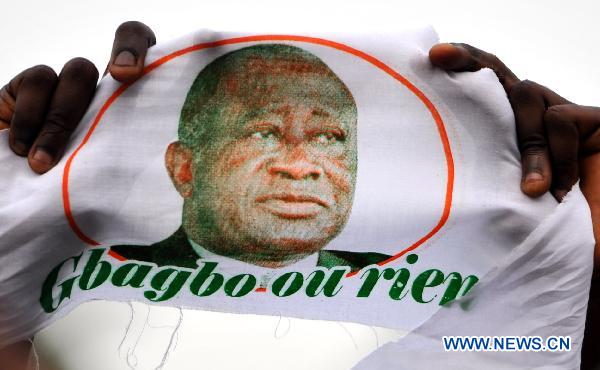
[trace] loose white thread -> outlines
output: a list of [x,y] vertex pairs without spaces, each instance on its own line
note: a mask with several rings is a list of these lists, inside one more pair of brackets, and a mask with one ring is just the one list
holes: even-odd
[[373,331],[376,341],[376,348],[379,348],[380,346],[378,333],[376,329],[374,327],[370,326],[368,327]]
[[276,339],[280,339],[286,336],[287,335],[289,331],[291,326],[291,322],[289,318],[285,318],[287,322],[288,324],[286,329],[284,333],[280,335],[278,335],[278,331],[283,318],[284,318],[282,315],[279,315],[279,318],[276,327],[274,331],[274,336]]
[[178,339],[178,333],[182,323],[183,319],[183,313],[182,309],[178,307],[179,313],[179,318],[177,323],[174,329],[172,334],[166,351],[159,366],[154,369],[159,370],[163,368],[167,361],[171,353],[176,347]]
[[129,322],[127,326],[123,335],[123,337],[118,347],[118,352],[120,357],[122,356],[121,352],[125,341],[131,328],[132,324],[134,320],[134,310],[131,302],[127,302],[128,306],[130,310],[130,317]]
[[[32,339],[28,339],[31,344],[31,353],[35,362],[35,370],[40,370],[39,356],[36,350],[34,341]],[[29,361],[30,363],[31,359],[31,357]],[[30,368],[29,364],[28,367],[29,368]]]
[[[145,311],[146,313],[143,326],[137,337],[133,346],[129,347],[127,352],[126,359],[127,364],[130,369],[133,370],[137,367],[138,361],[137,356],[134,354],[146,328],[149,318],[150,312],[148,306],[143,306],[147,309]],[[129,336],[129,330],[126,330],[125,336]],[[132,310],[132,316],[133,314],[133,307],[130,303]]]
[[351,333],[342,323],[338,322],[336,323],[341,326],[347,334],[348,334],[352,341],[356,350],[358,350],[358,346],[354,338]]

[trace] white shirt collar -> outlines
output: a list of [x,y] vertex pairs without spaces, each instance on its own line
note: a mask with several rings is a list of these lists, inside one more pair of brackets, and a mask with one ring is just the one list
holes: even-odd
[[260,285],[264,287],[275,273],[286,271],[304,271],[317,268],[318,258],[318,253],[314,253],[290,265],[279,268],[270,268],[252,264],[214,253],[204,248],[196,243],[192,240],[188,239],[189,243],[200,258],[199,264],[203,261],[218,262],[218,270],[230,275],[237,275],[241,273],[248,273],[254,275],[261,283]]

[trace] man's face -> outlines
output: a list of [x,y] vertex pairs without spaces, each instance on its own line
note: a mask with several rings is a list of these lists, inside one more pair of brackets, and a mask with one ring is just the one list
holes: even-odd
[[354,190],[356,167],[356,112],[349,93],[331,73],[299,73],[258,66],[244,73],[224,77],[219,87],[220,93],[212,100],[219,105],[219,120],[205,127],[202,143],[190,149],[193,154],[192,176],[193,189],[185,204],[184,217],[190,218],[197,226],[190,236],[204,247],[220,254],[267,266],[284,265],[321,249],[341,230],[349,215]]

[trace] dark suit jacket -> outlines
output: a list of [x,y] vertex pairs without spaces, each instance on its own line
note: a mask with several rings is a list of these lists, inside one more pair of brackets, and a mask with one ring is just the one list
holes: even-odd
[[[190,244],[186,234],[181,226],[175,233],[166,239],[157,243],[148,246],[122,245],[112,246],[111,250],[128,259],[155,263],[159,266],[166,266],[166,265],[190,268],[197,268],[196,262],[199,257]],[[317,266],[329,268],[339,266],[349,266],[354,271],[366,266],[380,262],[391,257],[388,255],[377,253],[363,253],[329,250],[321,250],[319,253]]]

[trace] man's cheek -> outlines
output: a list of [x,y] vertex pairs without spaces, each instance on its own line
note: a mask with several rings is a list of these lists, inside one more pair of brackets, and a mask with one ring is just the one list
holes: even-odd
[[323,162],[322,165],[325,175],[333,185],[336,199],[338,195],[343,196],[351,195],[354,189],[355,175],[355,171],[349,160],[335,159],[330,159]]
[[221,194],[221,201],[228,202],[230,207],[239,207],[245,210],[252,205],[254,198],[267,184],[267,180],[261,174],[265,173],[264,169],[267,158],[259,151],[237,146],[236,150],[229,151],[227,155],[221,157],[217,166],[220,173],[220,180],[219,191]]
[[257,145],[252,145],[255,143],[250,139],[240,139],[228,145],[219,152],[218,156],[220,164],[219,167],[225,170],[230,169],[232,170],[243,167],[248,167],[250,162],[258,161],[256,160],[265,154],[265,149]]

